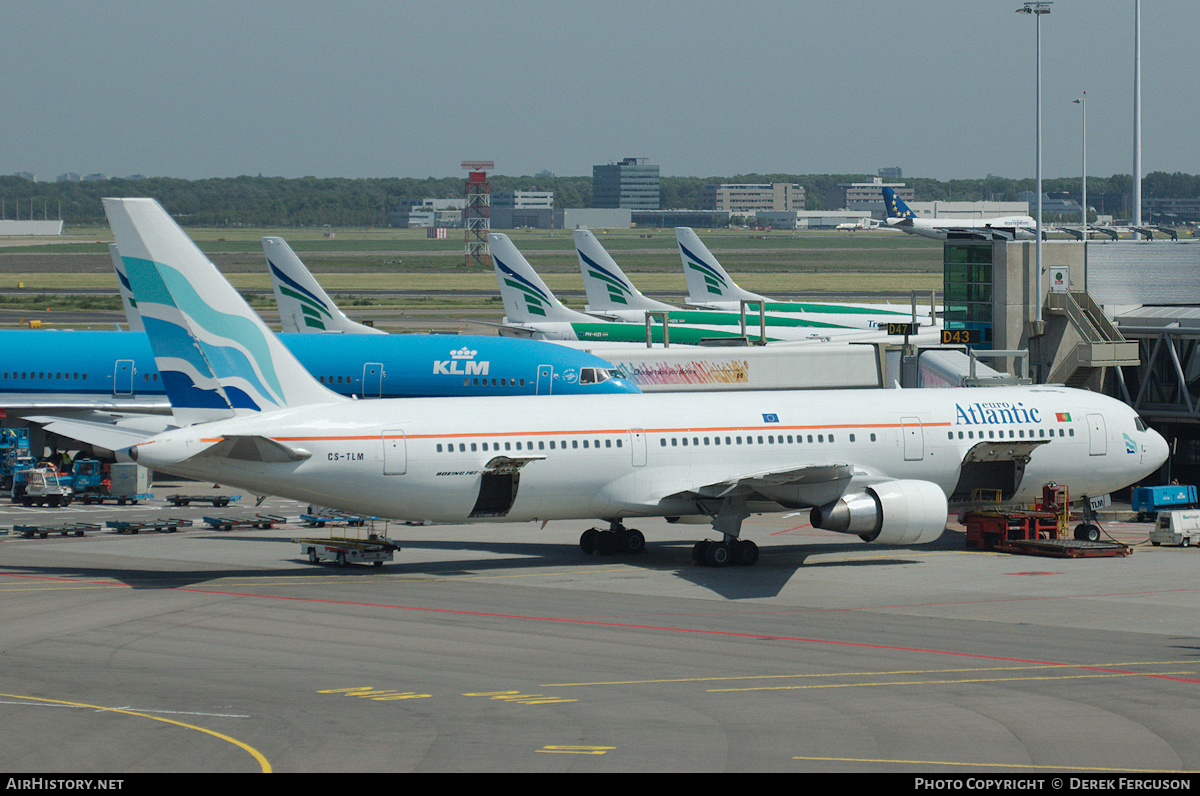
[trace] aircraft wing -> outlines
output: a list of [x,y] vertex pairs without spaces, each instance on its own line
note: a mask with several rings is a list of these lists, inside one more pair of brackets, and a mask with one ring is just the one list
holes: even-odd
[[171,408],[169,402],[164,395],[138,396],[118,396],[98,398],[81,394],[59,393],[0,393],[0,406],[11,415],[24,415],[29,412],[47,412],[89,410],[103,412],[120,412],[162,414],[171,414]]
[[731,497],[760,495],[770,500],[785,499],[789,504],[820,505],[835,500],[842,495],[853,477],[867,475],[866,471],[850,463],[809,464],[793,467],[744,473],[687,488],[664,498],[710,500]]

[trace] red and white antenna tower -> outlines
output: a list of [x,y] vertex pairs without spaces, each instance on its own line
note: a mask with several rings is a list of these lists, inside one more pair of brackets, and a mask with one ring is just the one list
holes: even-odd
[[464,214],[465,240],[465,264],[469,267],[473,262],[490,269],[491,260],[487,237],[490,230],[490,186],[486,171],[494,169],[494,161],[462,161],[462,168],[467,169],[470,173],[466,181],[466,204]]

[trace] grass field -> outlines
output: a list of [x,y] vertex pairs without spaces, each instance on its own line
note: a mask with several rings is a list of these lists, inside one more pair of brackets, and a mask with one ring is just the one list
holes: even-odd
[[[496,280],[491,269],[465,265],[463,232],[451,231],[451,239],[430,240],[423,230],[375,229],[190,229],[185,230],[241,290],[270,290],[260,238],[276,234],[289,242],[327,290],[339,292],[338,301],[351,311],[355,306],[424,311],[437,308],[500,317]],[[942,248],[939,242],[890,232],[768,232],[696,229],[698,234],[739,284],[746,289],[782,298],[827,294],[902,295],[911,290],[942,291]],[[10,293],[0,299],[0,307],[34,306],[62,311],[115,307],[116,287],[107,248],[113,237],[107,228],[69,229],[62,239],[0,241],[0,288]],[[687,293],[673,230],[596,230],[596,235],[642,292],[676,302]],[[581,304],[582,285],[570,230],[507,230],[508,234],[550,287],[574,306]],[[91,292],[112,290],[111,298],[62,296],[63,289]],[[369,300],[352,295],[369,290]],[[38,295],[52,289],[56,295]]]

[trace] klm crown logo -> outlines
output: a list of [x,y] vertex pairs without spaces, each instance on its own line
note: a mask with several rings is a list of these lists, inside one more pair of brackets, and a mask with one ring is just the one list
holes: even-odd
[[434,375],[488,376],[490,361],[474,361],[478,351],[463,347],[449,352],[450,360],[434,360],[432,371]]

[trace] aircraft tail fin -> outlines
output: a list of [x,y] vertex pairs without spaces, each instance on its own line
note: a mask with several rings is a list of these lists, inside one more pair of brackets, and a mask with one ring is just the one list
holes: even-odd
[[154,199],[124,199],[106,198],[104,204],[111,228],[177,422],[183,425],[287,407],[345,400],[323,387],[306,371],[193,242]]
[[127,322],[129,331],[144,332],[144,325],[137,307],[133,292],[120,258],[119,250],[115,244],[109,244],[109,251],[118,280],[118,288]]
[[882,189],[887,218],[915,218],[915,215],[906,203],[898,196],[893,188],[885,186]]
[[749,300],[764,300],[764,296],[744,290],[737,285],[691,228],[679,227],[675,230],[688,288],[688,302],[692,304]]
[[353,321],[344,315],[315,279],[284,239],[277,237],[263,237],[262,243],[268,264],[283,331],[290,333],[317,333],[382,334],[382,331]]
[[568,308],[561,304],[508,237],[504,234],[490,233],[487,238],[508,322],[513,323],[558,322],[596,322],[595,318]]
[[671,310],[677,308],[644,296],[632,283],[590,230],[577,228],[573,233],[576,250],[585,286],[589,310],[600,312],[616,310]]

